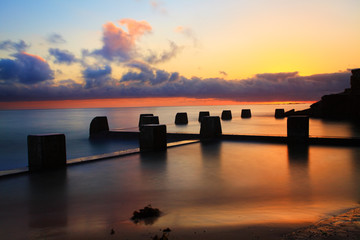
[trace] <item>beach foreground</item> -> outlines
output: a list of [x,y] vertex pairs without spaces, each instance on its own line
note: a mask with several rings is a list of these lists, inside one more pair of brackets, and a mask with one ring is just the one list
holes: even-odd
[[339,215],[322,220],[316,223],[306,227],[297,230],[285,236],[284,239],[289,240],[317,239],[354,239],[360,239],[360,208],[355,208]]

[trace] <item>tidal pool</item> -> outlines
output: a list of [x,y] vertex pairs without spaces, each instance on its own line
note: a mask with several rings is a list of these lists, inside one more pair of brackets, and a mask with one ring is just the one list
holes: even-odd
[[[8,239],[33,239],[37,238],[56,239],[108,239],[112,228],[120,236],[130,239],[145,239],[164,228],[177,229],[197,229],[204,231],[217,227],[237,227],[261,224],[298,224],[309,223],[358,205],[360,198],[360,149],[348,147],[302,146],[290,146],[279,144],[264,144],[228,141],[197,143],[171,148],[165,152],[138,154],[101,161],[71,166],[64,170],[15,176],[0,179],[0,235]],[[162,216],[152,221],[135,224],[129,220],[133,212],[150,204],[161,210]]]

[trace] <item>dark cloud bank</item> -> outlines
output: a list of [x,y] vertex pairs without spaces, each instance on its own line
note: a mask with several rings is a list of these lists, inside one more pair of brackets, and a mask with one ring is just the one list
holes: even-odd
[[[322,95],[341,91],[349,86],[350,72],[343,72],[305,76],[301,76],[296,72],[258,74],[251,78],[239,80],[225,80],[221,78],[186,78],[175,72],[169,72],[155,68],[143,62],[133,60],[125,65],[130,69],[119,80],[111,77],[112,69],[110,65],[99,67],[88,67],[83,70],[84,83],[80,84],[70,79],[54,83],[53,72],[46,62],[34,56],[23,53],[18,53],[13,55],[16,59],[0,59],[0,101],[45,100],[79,99],[102,98],[175,97],[209,98],[226,99],[241,101],[290,101],[319,100]],[[56,59],[63,59],[64,62],[71,61],[71,55],[65,55]]]
[[[251,78],[245,79],[225,80],[221,78],[208,78],[204,79],[196,77],[188,78],[182,76],[177,72],[168,72],[149,65],[168,61],[176,56],[183,48],[170,41],[170,48],[159,52],[151,52],[146,57],[137,51],[136,40],[153,30],[146,21],[137,21],[130,19],[119,20],[119,27],[112,23],[104,24],[103,29],[102,47],[94,50],[83,50],[82,59],[77,59],[73,53],[59,48],[50,48],[48,52],[52,61],[57,64],[78,64],[82,69],[83,82],[79,83],[69,79],[54,81],[54,71],[45,60],[38,56],[29,54],[25,52],[29,45],[23,41],[15,42],[9,40],[0,42],[0,50],[16,52],[9,58],[0,59],[0,101],[54,100],[108,98],[169,97],[212,98],[242,101],[302,101],[307,100],[314,101],[319,100],[322,95],[340,92],[349,86],[350,72],[343,72],[305,76],[299,76],[298,72],[258,74]],[[127,72],[117,79],[112,76],[113,69],[111,63],[127,68]],[[53,34],[47,39],[51,44],[58,44],[66,42],[61,35]],[[93,65],[87,65],[86,58],[92,58]],[[223,76],[227,76],[226,72],[220,71]],[[127,26],[127,32],[121,26]]]

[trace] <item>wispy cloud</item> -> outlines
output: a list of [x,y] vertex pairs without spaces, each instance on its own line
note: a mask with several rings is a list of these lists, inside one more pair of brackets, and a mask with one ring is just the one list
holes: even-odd
[[26,49],[30,47],[30,45],[26,44],[25,41],[21,40],[17,41],[19,42],[9,41],[11,40],[8,40],[0,42],[0,50],[13,51],[22,52],[28,50]]
[[228,74],[224,71],[219,71],[220,74],[226,77]]
[[49,43],[56,44],[61,44],[66,43],[66,41],[60,34],[54,33],[49,35],[48,35],[46,39]]
[[159,1],[151,0],[150,3],[150,4],[152,7],[154,11],[159,12],[162,14],[167,14],[168,12],[165,6],[165,3],[161,1]]
[[179,26],[175,28],[175,32],[179,33],[192,40],[193,44],[194,47],[198,47],[199,46],[199,42],[194,31],[189,27],[181,26]]
[[145,61],[152,64],[163,63],[161,62],[166,62],[174,58],[180,53],[183,48],[184,47],[179,46],[174,42],[171,41],[169,42],[170,48],[169,50],[166,50],[159,54],[154,52],[151,52],[149,56],[145,57]]
[[49,50],[49,54],[55,58],[55,63],[62,63],[67,64],[69,65],[73,63],[78,62],[74,54],[73,54],[67,50],[61,50],[57,48],[50,48]]

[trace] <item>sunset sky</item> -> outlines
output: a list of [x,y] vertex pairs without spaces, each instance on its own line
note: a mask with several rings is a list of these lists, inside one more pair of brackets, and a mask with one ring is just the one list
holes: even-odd
[[[304,0],[300,1],[278,0],[165,0],[161,1],[135,0],[104,0],[100,1],[90,0],[67,1],[61,0],[2,0],[0,4],[0,109],[37,103],[41,105],[61,104],[69,104],[69,100],[80,100],[84,103],[94,101],[101,103],[102,99],[112,99],[120,105],[128,106],[168,104],[184,104],[188,98],[193,105],[200,101],[244,102],[285,101],[315,101],[325,94],[340,92],[349,86],[350,69],[360,67],[360,0]],[[105,100],[104,105],[110,104],[111,100]]]

